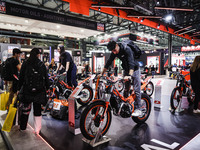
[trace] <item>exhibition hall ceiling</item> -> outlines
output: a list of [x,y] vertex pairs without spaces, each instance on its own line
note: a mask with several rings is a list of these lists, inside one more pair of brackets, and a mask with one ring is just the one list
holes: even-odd
[[15,30],[16,32],[21,31],[33,33],[39,33],[44,36],[47,35],[56,35],[62,37],[68,37],[81,38],[85,38],[96,35],[100,34],[101,32],[93,30],[80,28],[78,27],[74,27],[72,26],[59,24],[36,20],[23,18],[21,17],[17,17],[4,14],[0,14],[0,29],[11,30]]
[[[11,30],[17,32],[22,31],[30,33],[37,33],[43,36],[50,37],[47,35],[53,35],[58,36],[62,40],[64,36],[66,37],[83,38],[87,38],[87,42],[91,43],[99,38],[104,38],[113,34],[123,32],[128,30],[128,32],[134,33],[148,37],[153,37],[159,40],[159,45],[154,46],[143,43],[136,43],[139,45],[145,50],[164,49],[168,47],[168,37],[169,33],[158,29],[159,27],[155,28],[141,24],[148,19],[143,18],[140,22],[131,21],[121,17],[110,14],[106,13],[102,11],[104,8],[99,7],[99,10],[89,9],[89,16],[77,13],[70,11],[70,3],[65,1],[59,0],[39,0],[35,1],[29,0],[6,0],[6,2],[17,4],[23,7],[31,7],[34,9],[38,9],[60,15],[65,15],[68,17],[73,17],[78,19],[76,20],[82,19],[98,23],[101,23],[105,25],[104,28],[106,32],[101,32],[93,30],[80,28],[67,25],[41,21],[30,19],[22,18],[0,14],[0,29]],[[137,0],[139,1],[125,0],[104,1],[92,0],[93,3],[99,2],[102,6],[106,2],[112,4],[116,4],[124,6],[130,6],[134,8],[134,10],[124,10],[129,14],[134,14],[143,13],[146,15],[151,15],[147,13],[154,9],[155,6],[159,5],[165,5],[166,8],[172,6],[171,3],[164,3],[164,0],[149,0],[147,4],[147,0],[143,1]],[[157,22],[158,26],[161,25],[172,27],[176,30],[181,29],[187,25],[185,24],[182,26],[178,26],[178,22],[175,26],[174,19],[168,23],[164,21],[164,17],[168,12],[173,12],[173,14],[177,14],[175,10],[156,10],[154,16],[163,15],[163,19],[150,18],[151,21]],[[190,33],[188,28],[172,36],[173,46],[184,46],[189,45],[191,41],[188,39],[178,35],[187,32],[191,36],[196,37],[194,33],[198,31],[198,27]],[[193,7],[194,11],[190,15],[195,13],[194,17],[192,21],[193,23],[195,18],[198,18],[197,11],[198,13],[198,3]],[[81,4],[88,0],[83,0],[77,6],[78,10],[80,10]],[[180,7],[184,7],[185,3],[180,3]],[[180,17],[186,21],[190,22],[190,20],[185,20],[185,17]],[[114,9],[113,13],[119,9]],[[181,14],[185,14],[188,12],[184,12]],[[182,19],[178,20],[182,22]],[[193,6],[193,3],[190,4]],[[3,34],[6,35],[6,33]]]

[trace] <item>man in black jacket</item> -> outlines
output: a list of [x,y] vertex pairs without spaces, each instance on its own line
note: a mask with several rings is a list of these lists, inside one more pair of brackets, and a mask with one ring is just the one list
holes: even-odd
[[[135,60],[134,55],[135,55],[131,48],[128,46],[121,43],[117,43],[114,41],[110,41],[107,46],[108,49],[112,52],[103,70],[102,75],[103,75],[112,63],[115,58],[118,57],[122,62],[122,68],[124,69],[124,73],[125,79],[130,78],[130,75],[133,79],[134,77],[134,88],[136,96],[135,103],[134,102],[135,110],[132,114],[132,116],[140,116],[142,115],[142,111],[140,110],[141,92],[140,90],[141,88],[140,71],[138,62]],[[124,96],[127,97],[128,95],[130,85],[127,81],[125,85],[126,87],[124,92]]]
[[13,51],[13,56],[10,58],[7,59],[12,59],[10,61],[12,69],[13,77],[12,81],[5,81],[5,85],[8,87],[9,91],[10,95],[9,93],[9,98],[7,104],[9,110],[10,103],[11,104],[15,94],[16,94],[17,90],[18,78],[18,72],[19,72],[21,68],[20,55],[22,53],[20,49],[16,48],[14,48]]

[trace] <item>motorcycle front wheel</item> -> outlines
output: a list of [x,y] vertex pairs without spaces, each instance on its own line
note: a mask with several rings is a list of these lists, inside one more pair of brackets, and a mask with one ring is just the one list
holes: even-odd
[[[111,111],[109,107],[108,108],[106,111],[106,103],[103,101],[99,100],[90,104],[86,107],[82,113],[80,121],[80,129],[83,135],[86,139],[90,140],[94,139],[98,132],[102,136],[106,134],[110,126],[112,117]],[[103,116],[103,115],[105,111],[105,116]]]
[[84,87],[81,92],[81,97],[77,99],[77,102],[83,106],[87,105],[93,98],[93,89],[88,85],[84,85]]
[[154,86],[152,82],[150,81],[146,86],[146,90],[144,91],[148,96],[152,96],[152,95],[154,91]]

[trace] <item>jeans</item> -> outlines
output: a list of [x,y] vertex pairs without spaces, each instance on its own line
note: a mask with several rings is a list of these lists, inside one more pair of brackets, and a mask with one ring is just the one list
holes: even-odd
[[[131,76],[133,80],[133,83],[134,91],[136,95],[135,104],[134,102],[135,109],[136,109],[140,108],[141,102],[141,84],[140,73],[140,69],[139,69],[135,71],[134,72],[132,76]],[[125,84],[124,97],[128,97],[130,88],[130,82],[125,82]]]
[[135,103],[134,102],[135,109],[136,109],[140,108],[141,102],[141,84],[140,73],[140,69],[139,69],[135,71],[134,72],[132,76],[133,80],[134,78],[133,83],[134,81],[133,85],[136,96]]
[[76,80],[76,74],[77,68],[75,64],[74,64],[73,68],[68,70],[67,73],[67,84],[70,86],[74,85],[72,86],[76,87],[78,84]]
[[194,110],[199,109],[198,106],[199,101],[200,103],[200,94],[199,90],[195,90],[194,93],[195,91],[195,95],[194,106],[193,110],[194,108]]

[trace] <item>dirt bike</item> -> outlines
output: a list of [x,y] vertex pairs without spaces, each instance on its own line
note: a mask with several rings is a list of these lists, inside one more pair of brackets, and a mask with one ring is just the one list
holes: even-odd
[[[105,96],[103,100],[93,100],[84,110],[81,115],[80,124],[80,128],[83,135],[86,139],[90,140],[94,139],[96,135],[100,133],[101,136],[105,135],[107,132],[111,124],[112,116],[111,110],[112,112],[113,110],[113,114],[120,117],[124,118],[128,118],[130,117],[137,123],[141,123],[145,122],[148,118],[150,114],[151,110],[151,103],[150,99],[148,95],[144,93],[141,94],[141,105],[142,115],[137,117],[133,117],[132,114],[134,111],[134,103],[136,96],[134,92],[128,97],[126,98],[121,95],[114,85],[117,81],[117,78],[113,80],[108,77],[102,77],[106,79]],[[98,78],[97,83],[98,81],[101,78]]]
[[141,76],[141,90],[145,92],[143,93],[145,93],[149,96],[153,96],[152,95],[154,91],[154,85],[152,81],[151,83],[152,76],[146,78],[143,76]]
[[[188,100],[190,106],[193,102],[195,97],[195,95],[192,89],[189,81],[190,77],[190,74],[188,73],[184,74],[186,75],[181,74],[184,73],[183,71],[182,73],[180,73],[177,77],[176,87],[173,90],[171,94],[170,103],[171,108],[172,110],[176,110],[180,102],[181,102],[182,96],[187,96],[187,100]],[[187,81],[186,79],[187,77]]]
[[[44,112],[48,111],[47,110],[47,109],[51,109],[53,104],[53,100],[54,98],[59,99],[60,96],[64,97],[66,99],[62,101],[62,102],[64,106],[68,106],[67,98],[68,100],[68,98],[75,88],[68,85],[62,80],[60,78],[64,75],[54,75],[50,77],[52,83],[51,84],[50,88],[47,92],[47,95],[48,101],[45,107]],[[76,99],[79,104],[82,105],[87,105],[93,98],[93,92],[92,88],[88,85],[87,85],[83,83],[90,79],[90,77],[87,78],[79,83],[78,85],[82,85],[81,84],[84,86],[82,90],[80,95]]]
[[[105,90],[106,86],[105,83],[106,85],[106,80],[98,79],[97,78],[96,76],[93,82],[96,83],[95,93],[94,100],[97,99],[103,99],[105,95]],[[118,79],[116,83],[114,85],[116,89],[120,92],[124,89],[125,86],[123,82],[123,79]],[[108,77],[111,79],[115,77],[113,76]]]
[[[153,96],[152,95],[154,91],[154,85],[152,81],[151,82],[152,76],[150,76],[146,78],[144,77],[146,76],[141,76],[141,90],[149,96]],[[99,84],[98,87],[98,94],[96,98],[101,99],[102,99],[103,95],[103,94],[105,91],[105,89],[104,82],[100,80],[98,84]],[[115,86],[120,93],[125,87],[123,80],[124,79],[119,79],[115,84]],[[115,76],[110,76],[111,78]]]

